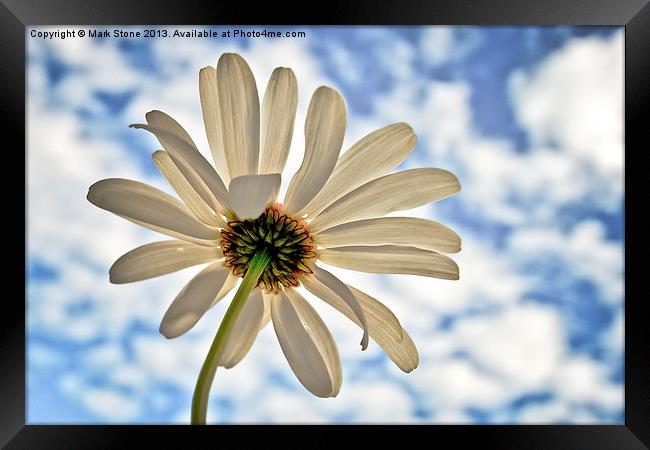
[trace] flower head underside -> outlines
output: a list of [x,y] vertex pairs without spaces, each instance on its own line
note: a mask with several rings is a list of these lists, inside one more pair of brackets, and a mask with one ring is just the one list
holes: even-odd
[[[198,84],[202,115],[213,164],[207,161],[185,129],[170,116],[156,109],[145,114],[147,123],[132,125],[152,133],[163,148],[152,153],[154,163],[179,197],[136,181],[117,178],[101,180],[90,186],[87,198],[92,203],[125,219],[173,238],[143,245],[122,255],[109,270],[111,283],[128,283],[156,277],[201,264],[206,264],[177,294],[161,321],[160,332],[167,338],[177,338],[190,330],[211,308],[237,287],[233,302],[217,334],[220,340],[208,356],[202,380],[208,387],[217,366],[229,368],[239,363],[251,348],[260,329],[272,323],[281,348],[295,376],[314,396],[331,397],[338,395],[342,380],[338,349],[329,330],[303,294],[309,292],[343,314],[363,330],[362,349],[371,337],[403,372],[411,372],[420,362],[415,344],[390,309],[370,295],[346,283],[323,268],[320,262],[340,268],[378,274],[405,274],[452,280],[459,279],[459,267],[446,253],[460,252],[460,237],[451,228],[432,220],[394,214],[447,198],[460,191],[460,181],[448,170],[426,167],[395,171],[416,147],[415,131],[405,122],[389,124],[371,132],[341,152],[348,118],[344,98],[334,89],[322,85],[314,91],[305,116],[303,162],[294,174],[283,174],[292,140],[298,103],[297,79],[291,68],[279,67],[272,71],[262,99],[258,94],[257,84],[247,62],[238,54],[224,53],[216,65],[199,69]],[[288,182],[285,198],[277,198],[282,182]],[[207,398],[203,390],[197,403],[207,408]]]

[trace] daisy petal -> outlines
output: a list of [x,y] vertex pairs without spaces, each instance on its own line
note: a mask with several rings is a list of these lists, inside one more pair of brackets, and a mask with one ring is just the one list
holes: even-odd
[[291,180],[284,202],[287,213],[291,214],[300,210],[312,200],[329,178],[336,163],[344,137],[346,125],[346,109],[344,100],[338,92],[322,85],[314,92],[309,107],[305,124],[305,152],[302,164]]
[[376,333],[374,337],[375,341],[379,344],[392,361],[404,372],[409,373],[419,366],[419,355],[416,347],[412,339],[406,330],[402,329],[403,339],[399,342],[385,337],[379,332]]
[[266,89],[262,106],[261,125],[261,144],[259,173],[282,173],[284,168],[291,144],[297,105],[297,81],[292,69],[279,67],[273,71]]
[[240,312],[235,321],[219,357],[218,365],[230,368],[239,363],[251,348],[257,336],[264,314],[264,304],[261,291],[260,289],[254,289],[245,302]]
[[229,192],[233,209],[239,219],[248,219],[257,218],[264,210],[268,205],[274,203],[277,197],[281,181],[280,174],[266,174],[264,175],[250,175],[235,177],[230,183]]
[[211,308],[215,305],[227,295],[238,283],[241,278],[234,275],[230,272],[224,283],[222,287],[212,302],[209,308]]
[[421,218],[399,217],[384,217],[386,218],[367,219],[338,225],[316,234],[315,238],[318,244],[323,247],[335,247],[353,245],[382,245],[389,244],[410,246],[448,253],[455,253],[460,251],[460,237],[452,230],[444,225],[437,222]]
[[[187,180],[191,183],[195,190],[208,204],[212,204],[216,207],[228,208],[230,204],[226,187],[214,168],[200,153],[197,148],[165,129],[143,124],[131,124],[131,128],[143,129],[155,135],[158,140]],[[158,123],[163,113],[159,111],[152,111],[146,115],[148,120],[152,123]],[[165,115],[169,119],[174,120]]]
[[318,250],[319,259],[328,264],[339,267],[363,272],[393,274],[411,274],[451,280],[459,280],[459,270],[457,264],[447,256],[431,251],[412,247],[385,245],[383,246],[358,246],[340,247]]
[[214,227],[221,227],[225,226],[225,221],[212,210],[195,190],[182,173],[174,163],[167,152],[160,150],[151,154],[154,162],[159,170],[186,205],[198,219],[205,223]]
[[96,206],[147,227],[175,237],[179,237],[186,240],[215,240],[218,235],[216,228],[212,228],[194,218],[188,209],[181,202],[167,194],[151,186],[132,180],[114,178],[99,181],[90,186],[87,199]]
[[216,167],[217,172],[226,186],[230,180],[221,135],[217,85],[216,69],[210,65],[201,69],[199,73],[199,91],[204,124],[209,145]]
[[271,304],[274,298],[279,296],[279,294],[268,294],[263,292],[264,314],[263,318],[260,324],[260,330],[266,326],[271,319]]
[[340,224],[356,220],[382,216],[394,211],[411,209],[452,195],[460,190],[460,185],[456,177],[446,170],[434,168],[418,168],[387,175],[369,182],[350,192],[323,210],[310,224],[310,231],[315,232]]
[[212,261],[223,257],[221,249],[215,246],[211,247],[201,246],[179,240],[170,240],[146,244],[130,251],[118,258],[109,270],[109,278],[111,283],[120,284],[144,280],[178,271],[188,267]]
[[151,110],[145,116],[147,122],[151,127],[163,130],[190,144],[191,146],[196,148],[196,145],[187,132],[177,121],[167,114],[158,110]]
[[225,153],[225,157],[231,179],[244,175],[253,175],[258,173],[260,127],[260,111],[258,94],[254,77],[246,61],[239,55],[232,53],[225,53],[219,59],[217,66],[217,85],[219,105],[219,116],[221,127],[221,136]]
[[160,333],[169,339],[177,337],[189,331],[207,311],[215,298],[220,292],[230,272],[221,262],[215,262],[200,272],[186,284],[171,304],[163,318],[160,327]]
[[[417,349],[407,332],[403,329],[395,316],[390,309],[369,295],[349,285],[347,286],[357,298],[367,318],[370,337],[377,343],[400,369],[407,373],[418,367],[419,359]],[[329,303],[361,328],[361,323],[356,315],[347,304],[338,299]]]
[[219,230],[215,230],[215,236],[210,239],[202,239],[189,236],[161,227],[148,223],[143,222],[123,215],[117,214],[120,218],[127,220],[140,226],[165,235],[185,241],[196,244],[200,246],[214,247],[219,245]]
[[328,303],[335,301],[342,300],[352,309],[361,324],[364,332],[363,337],[361,342],[362,350],[366,350],[368,345],[368,329],[365,315],[363,310],[355,296],[346,285],[331,273],[315,266],[313,276],[304,276],[301,280],[305,288],[310,292]]
[[320,317],[304,298],[293,289],[288,289],[272,299],[271,309],[273,324],[281,347],[291,368],[298,379],[311,393],[319,397],[333,397],[338,394],[342,380],[342,375],[338,351],[332,336]]
[[375,178],[384,175],[405,160],[416,145],[416,137],[411,127],[404,123],[397,123],[382,128],[367,135],[354,144],[351,148],[341,155],[331,176],[318,194],[300,211],[300,215],[307,214],[311,217],[315,216],[330,204],[350,191]]

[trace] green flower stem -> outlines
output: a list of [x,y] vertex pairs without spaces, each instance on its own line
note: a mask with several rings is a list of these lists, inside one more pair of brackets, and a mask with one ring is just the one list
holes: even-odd
[[198,377],[192,401],[191,424],[205,424],[206,420],[209,392],[215,375],[220,354],[231,330],[249,295],[257,285],[260,277],[271,258],[266,249],[257,252],[251,261],[247,271],[223,319],[207,355]]

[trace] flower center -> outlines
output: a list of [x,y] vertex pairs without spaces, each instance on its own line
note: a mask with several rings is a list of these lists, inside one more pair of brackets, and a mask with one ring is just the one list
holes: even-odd
[[225,259],[225,265],[231,269],[233,274],[241,277],[245,275],[256,252],[263,249],[267,250],[271,258],[258,282],[258,286],[269,292],[277,293],[281,287],[298,286],[300,277],[304,274],[312,273],[312,265],[316,257],[316,245],[307,229],[306,224],[281,213],[274,207],[269,207],[256,219],[249,219],[241,221],[230,221],[221,232],[221,246]]

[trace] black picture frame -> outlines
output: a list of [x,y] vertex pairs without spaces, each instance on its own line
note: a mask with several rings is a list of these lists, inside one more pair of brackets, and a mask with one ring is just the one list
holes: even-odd
[[[629,207],[647,198],[642,186],[643,176],[634,172],[642,170],[647,144],[642,142],[650,111],[650,7],[647,0],[442,0],[433,2],[403,1],[329,1],[319,6],[270,2],[254,6],[245,2],[99,0],[3,0],[0,4],[0,51],[2,55],[0,109],[5,136],[13,138],[13,148],[4,148],[4,154],[20,155],[19,147],[25,148],[25,62],[26,26],[61,24],[69,25],[222,24],[333,24],[370,25],[389,24],[412,25],[616,25],[625,27],[625,372],[625,425],[492,425],[370,426],[350,427],[328,426],[253,426],[224,426],[212,427],[164,426],[26,425],[25,338],[25,305],[18,296],[4,295],[0,335],[0,443],[8,448],[53,449],[102,448],[129,448],[147,442],[147,447],[178,448],[223,446],[223,437],[236,438],[241,445],[259,439],[274,439],[279,433],[303,437],[295,441],[296,448],[314,444],[318,447],[338,443],[341,433],[366,431],[375,438],[383,439],[390,433],[404,434],[408,444],[421,441],[437,446],[452,442],[455,447],[550,449],[635,449],[650,446],[650,376],[646,292],[643,288],[643,255],[646,251],[648,223],[641,208]],[[1,178],[4,192],[16,202],[12,215],[18,218],[19,200],[13,180],[6,176]],[[28,237],[25,229],[25,247],[20,251],[18,238],[7,242],[25,257],[22,275],[26,289],[26,245]],[[27,183],[25,157],[11,162],[13,168],[25,164],[25,187]],[[25,223],[10,218],[11,226],[18,228]],[[22,276],[6,277],[5,281],[17,282]],[[26,222],[26,194],[23,209]]]

